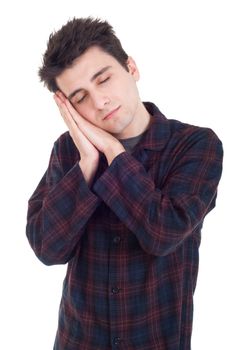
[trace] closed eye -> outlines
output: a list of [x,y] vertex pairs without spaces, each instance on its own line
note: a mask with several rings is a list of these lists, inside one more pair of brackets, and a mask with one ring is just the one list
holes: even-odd
[[107,77],[107,78],[99,82],[99,84],[105,83],[106,81],[110,79],[110,77]]
[[[78,100],[76,102],[78,105],[80,103],[85,99],[86,95],[82,95],[84,96],[82,97]],[[107,78],[99,82],[99,84],[102,84],[106,82],[111,78],[109,77],[107,77]]]
[[86,95],[85,95],[80,99],[75,102],[79,104],[80,103],[85,99]]

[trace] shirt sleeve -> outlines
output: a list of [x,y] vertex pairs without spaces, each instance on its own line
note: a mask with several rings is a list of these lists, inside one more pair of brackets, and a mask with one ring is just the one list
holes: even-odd
[[[162,186],[158,188],[154,180],[139,161],[127,152],[122,153],[116,157],[108,168],[94,185],[94,191],[114,212],[118,217],[136,236],[143,250],[150,254],[161,256],[166,255],[174,251],[178,245],[200,224],[205,216],[215,205],[217,186],[221,175],[223,150],[221,142],[211,129],[201,128],[196,132],[192,133],[182,145],[173,154],[169,153],[169,164],[173,163],[171,169],[165,171],[161,169],[163,180]],[[165,168],[164,164],[156,164],[161,167]]]
[[61,158],[58,151],[59,147],[55,142],[51,155],[48,168],[28,203],[28,207],[26,233],[31,246],[38,258],[46,265],[63,264],[69,261],[79,248],[78,244],[88,221],[101,201],[97,196],[92,193],[87,184],[77,161],[65,174],[64,168],[61,164]]

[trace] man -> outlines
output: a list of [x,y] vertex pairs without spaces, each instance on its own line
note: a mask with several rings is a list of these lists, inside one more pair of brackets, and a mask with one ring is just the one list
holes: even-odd
[[39,75],[49,90],[55,93],[54,99],[69,130],[55,142],[47,171],[29,201],[27,229],[27,237],[38,258],[47,265],[68,263],[60,308],[59,321],[54,350],[105,350],[112,349],[143,350],[190,350],[193,313],[193,295],[196,284],[198,268],[198,251],[204,217],[215,205],[217,189],[222,167],[222,144],[212,130],[198,127],[167,119],[152,102],[141,102],[136,83],[139,78],[139,72],[134,60],[126,54],[112,28],[107,22],[91,18],[73,19],[50,36]]

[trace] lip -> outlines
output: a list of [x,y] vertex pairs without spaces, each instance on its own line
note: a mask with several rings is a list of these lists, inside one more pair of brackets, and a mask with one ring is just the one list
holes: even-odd
[[119,110],[120,106],[118,107],[117,108],[113,110],[104,117],[103,120],[106,120],[111,118],[114,114],[116,112]]

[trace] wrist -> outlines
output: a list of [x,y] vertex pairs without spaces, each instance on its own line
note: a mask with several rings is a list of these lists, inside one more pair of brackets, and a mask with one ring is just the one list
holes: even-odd
[[122,144],[119,141],[113,145],[109,145],[104,151],[104,153],[107,159],[108,165],[110,165],[114,159],[116,157],[120,154],[126,151]]
[[79,165],[82,165],[88,167],[92,168],[91,167],[98,164],[99,158],[100,157],[94,158],[96,157],[81,157],[79,161]]
[[95,159],[83,158],[79,160],[79,166],[86,181],[88,185],[91,185],[95,174],[98,166],[98,160]]

